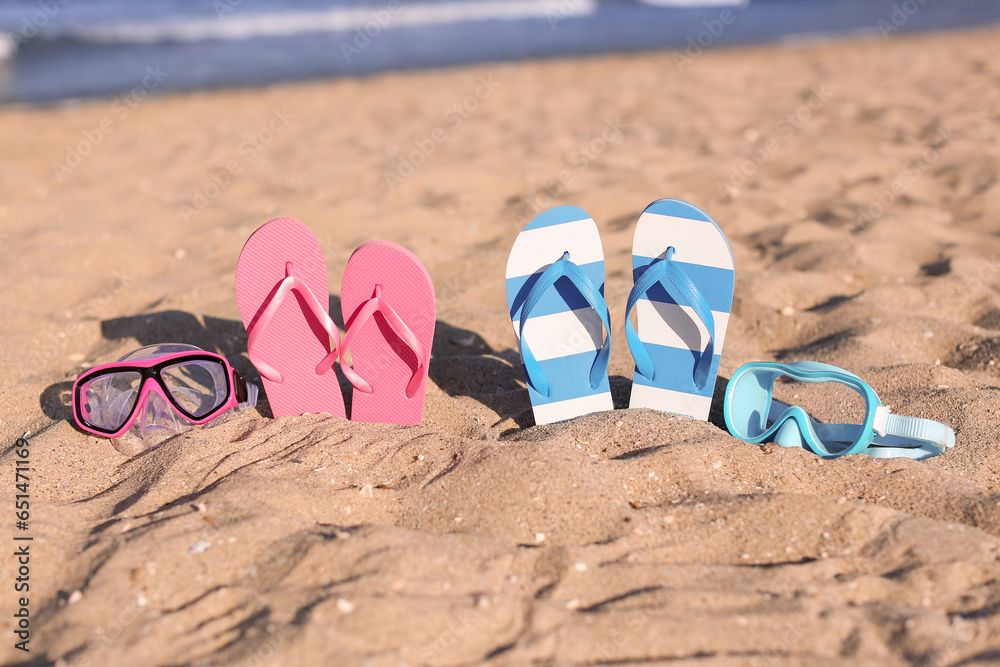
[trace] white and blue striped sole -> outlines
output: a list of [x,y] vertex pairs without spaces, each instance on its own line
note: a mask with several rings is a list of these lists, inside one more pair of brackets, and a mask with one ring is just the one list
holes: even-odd
[[[605,337],[600,317],[567,279],[560,279],[542,298],[525,324],[524,336],[549,382],[550,396],[543,396],[527,383],[536,424],[548,424],[595,412],[614,409],[607,376],[593,390],[590,385],[590,369]],[[546,269],[569,251],[571,261],[578,265],[603,295],[605,271],[603,249],[597,226],[586,212],[574,206],[561,206],[540,214],[522,230],[513,244],[506,269],[506,288],[509,311],[516,337],[520,334],[521,309],[530,289]]]
[[675,248],[673,258],[690,278],[707,302],[715,321],[713,358],[708,380],[700,390],[693,381],[694,366],[699,354],[705,350],[709,337],[705,326],[689,306],[677,304],[661,285],[656,285],[636,304],[637,332],[654,364],[655,380],[651,381],[635,371],[630,401],[630,408],[644,407],[704,420],[708,418],[732,305],[735,275],[733,256],[724,232],[708,215],[690,204],[665,198],[650,204],[640,217],[636,227],[633,245],[633,275],[635,280],[654,261],[664,258],[669,247]]

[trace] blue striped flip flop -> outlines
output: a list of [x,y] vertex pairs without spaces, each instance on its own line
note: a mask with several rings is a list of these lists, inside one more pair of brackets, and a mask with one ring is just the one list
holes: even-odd
[[[735,272],[733,254],[723,231],[708,215],[690,204],[675,199],[661,199],[649,205],[638,219],[633,242],[633,288],[628,298],[626,316],[626,336],[635,364],[630,408],[645,407],[704,420],[708,418],[733,299]],[[637,311],[637,330],[629,319],[633,308]]]
[[605,271],[603,249],[597,225],[584,210],[572,206],[560,206],[540,214],[521,231],[513,244],[506,269],[506,289],[510,315],[518,342],[536,424],[548,424],[595,412],[613,409],[607,371],[610,352],[610,321],[604,294]]

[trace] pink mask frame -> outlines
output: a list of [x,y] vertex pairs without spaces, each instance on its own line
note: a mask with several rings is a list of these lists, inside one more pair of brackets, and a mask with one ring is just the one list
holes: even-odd
[[[237,371],[220,355],[209,352],[198,351],[172,353],[141,360],[117,362],[97,366],[83,373],[74,383],[72,393],[72,404],[74,419],[77,425],[86,432],[103,437],[116,438],[126,433],[136,420],[151,391],[157,394],[175,411],[193,424],[200,425],[210,421],[247,400],[248,392],[246,383]],[[216,407],[200,417],[189,412],[173,395],[160,374],[165,368],[174,366],[181,362],[199,362],[215,362],[225,368],[226,392],[225,399]],[[139,393],[128,414],[119,427],[111,430],[88,421],[89,411],[84,392],[89,385],[104,376],[125,372],[140,373]]]

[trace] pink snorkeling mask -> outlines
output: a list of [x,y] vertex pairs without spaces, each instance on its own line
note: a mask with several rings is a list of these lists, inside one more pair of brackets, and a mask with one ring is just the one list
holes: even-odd
[[80,428],[95,435],[111,438],[116,449],[125,454],[132,455],[161,443],[165,439],[196,426],[209,426],[224,420],[231,410],[242,411],[256,405],[258,389],[255,385],[246,383],[222,356],[189,345],[175,344],[156,344],[135,350],[114,363],[101,365],[87,370],[74,383],[72,397],[74,419]]

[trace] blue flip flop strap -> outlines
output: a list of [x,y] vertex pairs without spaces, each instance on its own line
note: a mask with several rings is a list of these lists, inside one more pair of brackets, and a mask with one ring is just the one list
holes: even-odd
[[[529,291],[521,310],[519,337],[520,349],[528,380],[536,391],[545,396],[549,396],[549,387],[543,371],[530,349],[524,337],[524,327],[532,312],[546,292],[553,287],[560,278],[567,277],[601,318],[609,335],[611,327],[607,305],[599,290],[581,268],[571,261],[567,251],[562,258],[549,266],[541,275]],[[590,373],[591,388],[596,388],[606,375],[610,356],[610,334],[605,340],[594,361]]]
[[672,247],[664,260],[657,260],[650,264],[635,283],[628,297],[626,316],[626,337],[638,372],[650,380],[654,378],[655,370],[651,359],[631,322],[631,313],[640,299],[657,283],[661,283],[678,303],[682,301],[692,308],[705,325],[709,335],[709,340],[704,352],[695,364],[693,379],[696,387],[702,389],[706,383],[710,373],[714,351],[714,337],[715,327],[712,312],[706,301],[689,277],[672,258],[673,252]]

